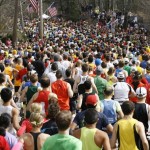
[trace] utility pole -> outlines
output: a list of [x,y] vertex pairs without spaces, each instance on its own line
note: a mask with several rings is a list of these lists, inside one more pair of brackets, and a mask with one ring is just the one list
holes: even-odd
[[21,0],[20,1],[20,9],[21,19],[22,29],[24,29],[24,24],[23,13],[22,6],[23,2],[22,4]]
[[15,10],[14,17],[13,30],[13,34],[12,45],[15,47],[17,40],[17,27],[18,15],[19,5],[18,4],[19,0],[15,0]]
[[40,31],[39,29],[40,35],[40,39],[44,40],[43,39],[43,16],[42,18],[43,12],[43,7],[42,0],[39,0],[39,8],[40,22]]

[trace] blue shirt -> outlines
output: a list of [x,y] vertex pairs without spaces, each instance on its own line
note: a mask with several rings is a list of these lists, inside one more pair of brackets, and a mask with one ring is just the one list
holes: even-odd
[[[98,112],[99,119],[96,126],[99,130],[103,130],[101,129],[106,128],[109,123],[107,117],[102,113]],[[73,121],[75,123],[80,127],[78,128],[82,128],[83,127],[85,123],[84,122],[84,116],[86,111],[87,110],[83,111],[77,114]]]

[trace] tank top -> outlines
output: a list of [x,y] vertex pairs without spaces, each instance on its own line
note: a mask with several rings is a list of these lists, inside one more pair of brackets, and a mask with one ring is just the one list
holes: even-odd
[[31,136],[32,135],[34,142],[34,150],[38,150],[38,144],[37,146],[38,142],[37,144],[38,140],[37,142],[38,136],[42,133],[38,132],[40,133],[36,133],[30,132]]
[[136,132],[135,129],[135,125],[138,121],[134,119],[125,120],[123,119],[119,121],[118,120],[118,124],[117,122],[118,126],[117,133],[119,146],[119,150],[138,150],[137,144],[136,143],[137,135],[134,133]]
[[82,95],[83,99],[82,97],[82,103],[81,107],[82,111],[86,110],[87,108],[86,104],[86,100],[89,95],[96,95],[92,93],[83,93]]
[[6,106],[0,105],[0,115],[4,113],[8,113],[12,118],[12,111],[13,107],[11,106]]
[[58,80],[54,82],[53,82],[51,86],[52,90],[52,92],[56,94],[58,97],[58,102],[61,110],[69,110],[70,109],[69,100],[70,100],[69,97],[68,93],[67,82],[66,82],[62,80]]
[[[12,118],[12,111],[13,107],[11,106],[6,106],[0,105],[0,115],[4,113],[6,113],[10,115]],[[12,124],[11,123],[7,131],[12,134],[15,135],[16,134],[16,130],[14,128]]]
[[91,129],[84,127],[82,128],[81,129],[81,135],[80,139],[82,142],[82,146],[83,144],[82,150],[101,150],[103,149],[99,147],[95,144],[94,137],[97,130],[96,128],[92,129]]
[[114,76],[113,75],[109,75],[108,78],[108,83],[111,87],[115,82],[114,81]]
[[142,122],[144,124],[145,130],[147,133],[149,125],[148,124],[148,104],[144,103],[135,103],[135,108],[133,118],[137,119],[137,120]]
[[48,108],[49,103],[48,102],[50,91],[42,90],[43,91],[39,91],[38,96],[34,102],[41,103],[42,105],[42,109],[43,113],[46,113]]
[[38,87],[33,85],[30,85],[28,88],[26,95],[27,99],[27,103],[28,103],[34,94],[38,91]]

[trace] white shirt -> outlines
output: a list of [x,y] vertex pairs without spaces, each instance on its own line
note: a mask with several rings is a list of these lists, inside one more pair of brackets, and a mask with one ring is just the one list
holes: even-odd
[[61,64],[66,68],[64,69],[68,69],[71,65],[71,63],[67,60],[62,61]]
[[46,75],[49,77],[50,81],[51,84],[57,80],[56,76],[56,72],[51,72]]
[[127,83],[125,82],[118,82],[113,85],[114,87],[114,100],[119,101],[117,102],[122,101],[120,102],[124,101],[129,100],[129,93],[130,91],[134,91],[132,87]]

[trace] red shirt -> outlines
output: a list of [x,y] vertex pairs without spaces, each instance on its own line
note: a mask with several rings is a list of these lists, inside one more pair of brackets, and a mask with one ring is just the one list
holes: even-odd
[[0,136],[0,150],[10,150],[10,148],[7,142],[3,136]]
[[39,91],[38,96],[34,102],[41,103],[43,102],[44,104],[45,112],[47,112],[49,103],[48,102],[50,91],[42,90],[43,91]]
[[[133,80],[132,76],[129,76],[126,78],[126,82],[131,85],[133,81]],[[145,86],[146,85],[148,84],[148,80],[147,82],[146,78],[142,78],[141,80],[141,84],[142,82]]]
[[[137,97],[133,97],[129,99],[132,101],[133,102],[137,102]],[[141,87],[145,87],[147,89],[145,85],[141,82],[140,82],[137,88]],[[133,87],[134,90],[134,88],[133,84],[129,84]]]
[[22,81],[23,76],[27,74],[27,70],[28,69],[25,68],[21,69],[18,73],[16,80],[21,80]]
[[150,106],[150,84],[148,84],[147,89],[147,97],[146,101]]

